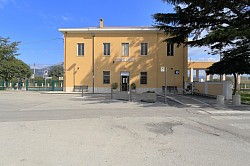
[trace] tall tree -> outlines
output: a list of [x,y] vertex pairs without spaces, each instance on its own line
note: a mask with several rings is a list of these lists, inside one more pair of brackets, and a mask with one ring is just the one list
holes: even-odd
[[[233,74],[235,81],[234,95],[236,91],[236,74],[250,74],[250,4],[250,0],[162,0],[175,6],[174,7],[175,13],[158,13],[153,15],[155,22],[155,26],[171,37],[166,39],[165,42],[177,43],[178,45],[183,43],[192,47],[206,46],[211,48],[211,54],[219,54],[223,57],[221,61],[216,63],[208,69],[207,74]],[[189,36],[192,40],[186,40]]]
[[[179,44],[183,43],[192,46],[208,46],[212,49],[212,53],[223,53],[229,47],[233,47],[237,46],[239,40],[243,40],[246,45],[250,43],[250,13],[249,9],[250,2],[247,0],[162,0],[175,6],[175,13],[158,13],[153,15],[155,22],[155,26],[160,29],[165,31],[166,34],[171,35],[171,37],[165,41]],[[193,39],[189,41],[186,40],[188,36]]]
[[10,42],[9,38],[4,38],[0,36],[0,78],[4,79],[5,81],[9,81],[13,78],[27,78],[31,75],[29,66],[22,61],[15,58],[20,54],[17,53],[18,49],[18,44],[21,42]]
[[20,78],[22,79],[29,78],[31,75],[30,67],[22,61],[17,59],[13,57],[14,58],[9,58],[6,60],[2,60],[0,63],[0,78],[4,79],[5,81],[9,81],[14,78]]
[[20,55],[16,52],[18,51],[18,46],[20,42],[10,42],[10,38],[4,38],[0,36],[0,61],[4,59],[6,59],[17,56],[18,55]]
[[49,75],[50,77],[54,77],[58,78],[59,77],[63,77],[64,71],[63,66],[61,65],[55,65],[57,66],[53,66],[49,71]]

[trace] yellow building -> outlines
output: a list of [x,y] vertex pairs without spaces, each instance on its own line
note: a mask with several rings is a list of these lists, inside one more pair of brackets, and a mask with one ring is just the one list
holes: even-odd
[[166,37],[164,33],[152,27],[107,27],[103,26],[103,20],[100,18],[100,27],[78,28],[60,29],[58,30],[64,34],[64,66],[65,70],[64,83],[64,90],[68,92],[73,91],[75,86],[87,85],[89,92],[101,93],[110,92],[111,83],[117,83],[119,91],[128,91],[131,83],[136,83],[136,92],[152,91],[161,92],[162,88],[165,84],[165,74],[163,71],[164,67],[167,67],[167,86],[174,87],[183,88],[184,81],[187,81],[187,47],[179,46],[163,42]]

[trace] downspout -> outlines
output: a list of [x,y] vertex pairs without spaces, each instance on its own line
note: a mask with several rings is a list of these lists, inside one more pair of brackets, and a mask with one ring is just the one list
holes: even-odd
[[156,42],[157,46],[156,44],[157,48],[157,52],[156,56],[157,54],[156,61],[157,59],[157,63],[156,67],[157,65],[156,70],[156,79],[157,77],[156,82],[156,87],[159,88],[159,84],[157,83],[159,83],[158,70],[159,68],[158,67],[159,63],[158,60],[159,46],[158,42],[159,42],[158,36],[158,32],[156,32],[156,39],[157,41]]
[[95,55],[94,57],[95,51],[94,53],[95,48],[94,45],[95,39],[95,35],[96,34],[92,33],[92,93],[94,94],[95,83],[93,82],[95,81],[94,76],[94,70],[95,72],[94,67],[95,63],[94,65],[94,61]]
[[183,43],[183,70],[182,74],[183,72],[182,78],[183,76],[182,80],[183,78],[182,82],[183,80],[183,92],[184,94],[185,84],[185,73],[188,71],[185,71],[185,63],[187,58],[185,52],[185,46]]
[[64,83],[63,88],[64,86],[64,91],[67,91],[66,84],[66,74],[67,76],[66,72],[67,74],[67,69],[66,64],[67,66],[66,53],[66,46],[67,46],[66,42],[66,38],[67,32],[65,32],[64,37],[64,82],[63,80]]

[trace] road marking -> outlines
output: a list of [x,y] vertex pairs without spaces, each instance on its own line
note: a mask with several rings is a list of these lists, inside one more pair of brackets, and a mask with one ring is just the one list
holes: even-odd
[[194,108],[199,108],[203,106],[204,105],[192,104],[186,104],[187,106],[196,107]]
[[212,114],[250,114],[250,111],[206,111]]
[[237,123],[235,124],[230,124],[231,126],[236,127],[240,129],[250,129],[250,124],[246,124],[242,123],[244,124],[240,123],[242,124]]
[[250,120],[250,116],[212,116],[210,117],[218,120]]
[[201,103],[208,106],[210,105],[200,100],[193,98],[185,96],[182,96],[182,97],[191,99]]

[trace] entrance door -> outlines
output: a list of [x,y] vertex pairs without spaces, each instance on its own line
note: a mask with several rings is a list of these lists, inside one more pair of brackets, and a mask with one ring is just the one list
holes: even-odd
[[128,91],[129,89],[129,72],[121,72],[121,91]]

